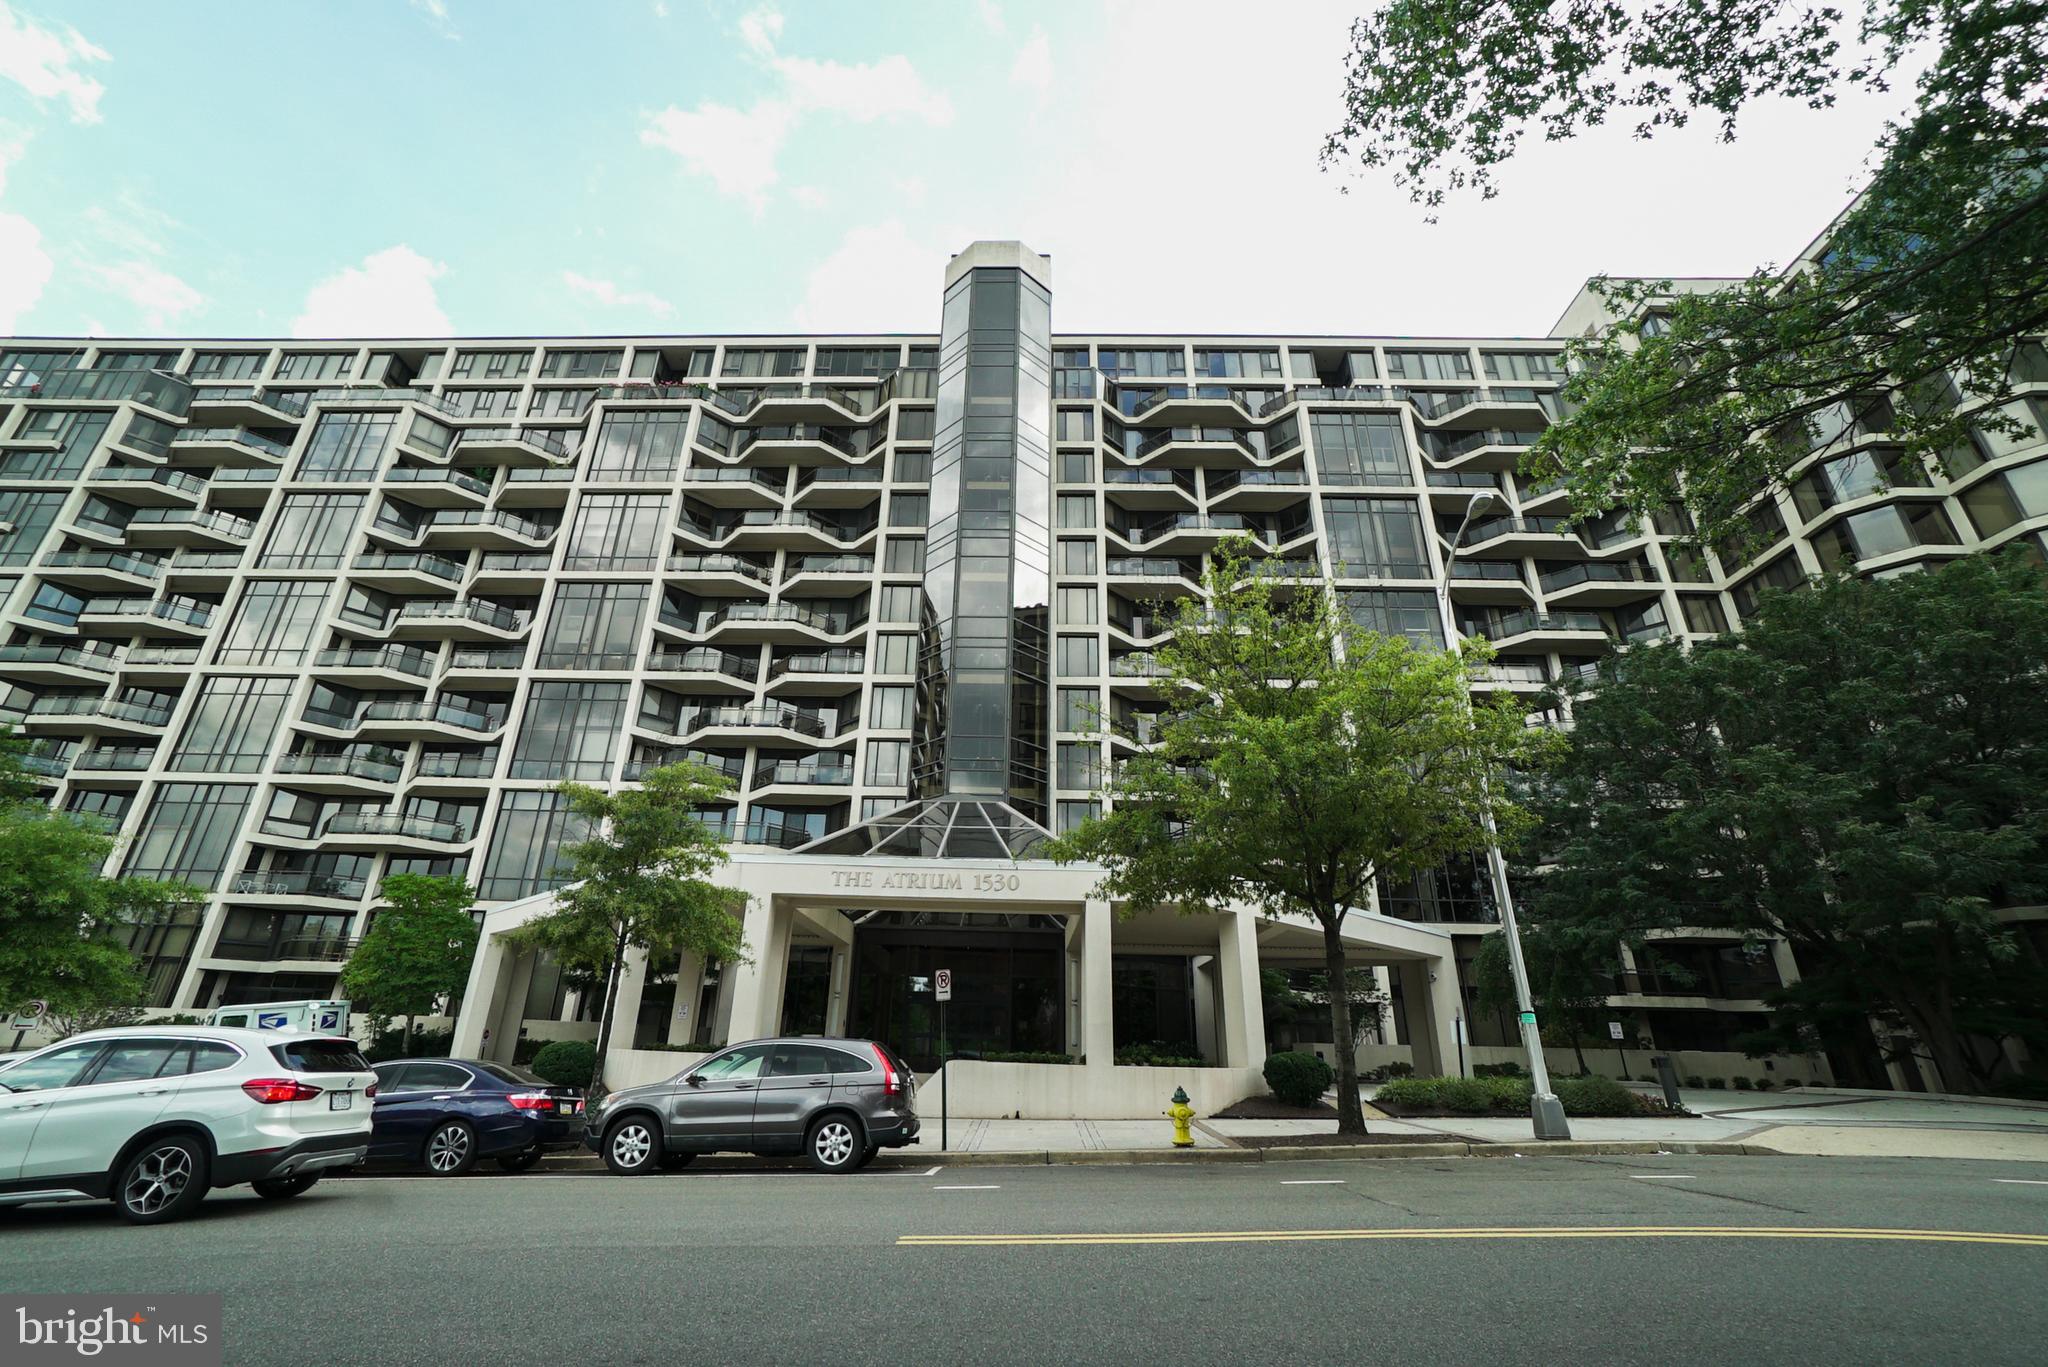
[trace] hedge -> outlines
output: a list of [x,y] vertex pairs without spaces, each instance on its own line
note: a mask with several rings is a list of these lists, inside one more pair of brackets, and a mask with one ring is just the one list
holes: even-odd
[[542,1047],[534,1056],[530,1065],[532,1071],[556,1085],[586,1087],[590,1084],[597,1054],[593,1043],[577,1040],[556,1040]]
[[[1528,1111],[1534,1086],[1527,1077],[1435,1077],[1396,1079],[1381,1085],[1374,1097],[1374,1102],[1418,1110],[1442,1110],[1464,1115],[1524,1114]],[[1595,1076],[1554,1079],[1553,1087],[1568,1116],[1632,1116],[1644,1113],[1636,1096],[1610,1078]]]
[[1302,1107],[1314,1107],[1334,1080],[1334,1071],[1326,1061],[1314,1054],[1294,1051],[1272,1054],[1263,1067],[1263,1076],[1277,1100],[1285,1104]]

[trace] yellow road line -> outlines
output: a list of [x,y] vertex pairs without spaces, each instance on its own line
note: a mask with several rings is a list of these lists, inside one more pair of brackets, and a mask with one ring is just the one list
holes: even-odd
[[2048,1234],[1850,1227],[1728,1226],[1557,1226],[1551,1227],[1397,1228],[1042,1234],[903,1235],[895,1242],[902,1247],[971,1247],[1060,1246],[1392,1240],[1471,1240],[1700,1238],[1783,1239],[1963,1243],[2048,1248]]

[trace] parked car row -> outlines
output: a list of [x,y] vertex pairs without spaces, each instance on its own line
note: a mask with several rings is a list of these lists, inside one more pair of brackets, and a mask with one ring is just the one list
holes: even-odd
[[351,1038],[218,1026],[143,1026],[88,1032],[28,1054],[0,1069],[0,1206],[107,1198],[132,1223],[155,1223],[188,1214],[211,1189],[247,1184],[267,1200],[300,1195],[327,1173],[367,1163],[415,1166],[437,1176],[458,1176],[486,1159],[508,1173],[528,1170],[548,1151],[582,1145],[600,1154],[611,1171],[629,1176],[680,1167],[700,1153],[722,1151],[805,1156],[817,1170],[837,1174],[863,1168],[883,1148],[918,1143],[914,1076],[898,1055],[881,1043],[809,1037],[751,1041],[712,1054],[665,1081],[613,1092],[587,1112],[580,1089],[552,1084],[520,1066],[464,1059],[399,1059],[371,1066]]

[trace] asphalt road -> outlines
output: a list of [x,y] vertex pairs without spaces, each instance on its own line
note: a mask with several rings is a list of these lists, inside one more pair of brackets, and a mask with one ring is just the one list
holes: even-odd
[[[2048,1165],[1958,1161],[1632,1156],[1208,1166],[898,1169],[830,1179],[795,1171],[699,1171],[637,1179],[590,1176],[332,1179],[283,1205],[221,1192],[185,1224],[132,1229],[101,1205],[36,1208],[0,1215],[0,1291],[225,1292],[227,1361],[246,1364],[635,1363],[1568,1363],[2048,1362]],[[1874,1237],[1841,1230],[1945,1231],[1945,1238]],[[1953,1238],[1954,1232],[2024,1236],[2005,1243]]]

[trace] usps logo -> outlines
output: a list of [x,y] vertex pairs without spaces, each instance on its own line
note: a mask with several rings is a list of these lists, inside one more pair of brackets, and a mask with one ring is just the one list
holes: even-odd
[[288,1023],[288,1015],[281,1013],[262,1012],[257,1015],[257,1028],[262,1029],[283,1029]]
[[319,1014],[317,1028],[321,1030],[334,1030],[339,1028],[339,1013],[332,1011],[326,1011]]

